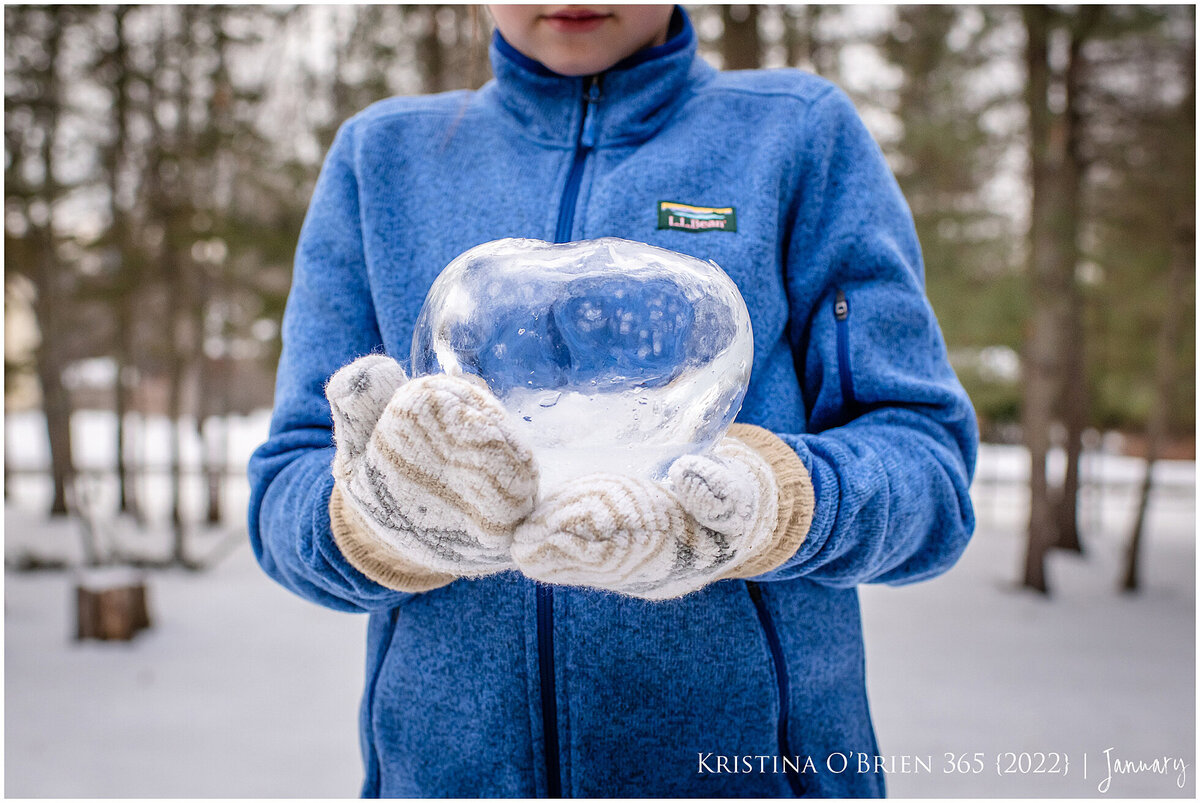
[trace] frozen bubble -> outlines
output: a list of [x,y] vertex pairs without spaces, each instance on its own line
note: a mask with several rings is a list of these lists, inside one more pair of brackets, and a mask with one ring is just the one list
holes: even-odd
[[411,356],[413,374],[472,374],[481,377],[511,414],[513,425],[533,447],[542,472],[542,489],[545,493],[585,473],[607,471],[661,479],[670,463],[682,454],[704,451],[722,437],[740,408],[750,376],[753,346],[749,314],[734,282],[713,262],[615,237],[561,244],[527,239],[505,239],[479,245],[454,259],[432,284],[415,327]]

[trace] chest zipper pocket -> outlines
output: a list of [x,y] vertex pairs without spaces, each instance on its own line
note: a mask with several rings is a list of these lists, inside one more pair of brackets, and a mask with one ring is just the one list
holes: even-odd
[[850,416],[856,415],[858,406],[854,388],[850,362],[849,323],[850,307],[845,291],[838,287],[835,294],[834,313],[836,331],[837,363],[843,406]]
[[763,596],[762,588],[758,583],[746,580],[746,587],[755,609],[770,655],[777,688],[779,707],[776,731],[777,735],[777,748],[791,791],[798,797],[803,796],[803,788],[797,769],[794,765],[797,761],[789,746],[788,732],[790,700],[789,683],[785,658],[772,615]]

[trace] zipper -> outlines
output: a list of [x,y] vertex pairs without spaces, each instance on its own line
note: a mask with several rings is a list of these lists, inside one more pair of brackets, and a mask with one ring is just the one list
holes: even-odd
[[[562,783],[559,750],[554,651],[554,594],[552,586],[538,584],[536,592],[536,608],[539,679],[543,725],[544,749],[547,778],[547,797],[562,798]],[[574,155],[561,200],[555,235],[555,243],[568,242],[571,238],[582,177],[588,155],[594,146],[596,138],[596,112],[600,99],[600,76],[594,75],[589,78],[582,98],[583,110],[577,135]]]
[[557,710],[555,680],[553,626],[553,590],[551,586],[539,584],[536,589],[538,642],[539,678],[543,723],[544,748],[547,777],[547,798],[562,798],[557,721]]
[[850,309],[845,292],[839,288],[836,292],[834,310],[836,329],[839,379],[844,408],[852,409],[857,405],[850,368],[849,327],[848,321]]
[[[779,702],[779,713],[777,723],[777,747],[780,758],[784,759],[792,756],[788,743],[789,699],[789,682],[782,647],[769,609],[763,597],[761,586],[754,581],[746,581],[747,590],[753,603],[769,650],[776,679]],[[785,774],[793,793],[798,797],[803,796],[803,788],[798,773],[790,763],[784,761]]]
[[601,99],[600,90],[600,76],[594,75],[589,78],[586,90],[583,95],[583,112],[576,140],[576,146],[572,164],[563,193],[555,236],[555,243],[568,242],[571,238],[577,203],[583,172],[587,157],[595,143],[596,131],[596,110]]
[[386,631],[370,674],[370,678],[366,693],[363,714],[366,720],[365,726],[369,732],[369,737],[366,741],[370,749],[367,755],[366,778],[361,797],[368,798],[380,798],[381,780],[381,767],[375,740],[376,736],[373,725],[374,704],[377,684],[388,653],[392,644],[398,619],[398,608],[392,608],[387,615]]

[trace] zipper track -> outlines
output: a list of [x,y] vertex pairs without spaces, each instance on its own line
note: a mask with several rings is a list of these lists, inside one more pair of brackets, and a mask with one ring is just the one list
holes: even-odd
[[[781,758],[786,758],[792,755],[788,743],[789,705],[790,694],[788,677],[782,647],[771,614],[763,597],[760,585],[752,581],[746,581],[746,587],[755,608],[770,654],[776,679],[779,702],[779,713],[777,723],[777,748]],[[803,796],[803,788],[798,773],[786,760],[784,764],[786,777],[794,794],[798,797]]]
[[583,96],[583,113],[581,117],[573,160],[564,189],[555,234],[555,243],[562,243],[570,241],[574,223],[579,190],[587,157],[595,142],[595,110],[600,99],[599,76],[591,76],[586,92]]
[[557,720],[553,634],[553,590],[551,586],[537,585],[537,615],[539,674],[547,780],[547,796],[551,798],[562,797]]
[[381,783],[381,767],[375,740],[376,735],[373,723],[374,706],[376,687],[384,664],[393,642],[398,618],[399,608],[393,608],[389,611],[385,635],[371,673],[365,697],[363,714],[369,734],[367,741],[368,750],[367,755],[366,777],[362,797],[380,797]]
[[836,330],[839,378],[843,404],[847,410],[853,410],[857,405],[850,368],[849,327],[848,321],[850,309],[845,292],[839,288],[836,292],[834,310]]
[[[539,680],[543,725],[547,796],[551,798],[563,797],[558,732],[554,648],[554,594],[552,586],[538,584],[536,592],[536,609]],[[595,111],[600,99],[600,76],[593,76],[588,80],[572,164],[564,187],[555,234],[555,243],[568,242],[571,238],[580,188],[587,157],[595,142]]]
[[588,151],[582,148],[577,148],[564,190],[563,199],[572,198],[572,203],[565,203],[561,206],[556,228],[555,243],[561,243],[568,242],[574,225],[575,205],[581,184],[584,164],[585,164]]

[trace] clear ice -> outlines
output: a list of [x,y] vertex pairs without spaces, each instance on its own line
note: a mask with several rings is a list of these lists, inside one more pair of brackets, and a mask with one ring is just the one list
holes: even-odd
[[411,353],[412,374],[473,374],[482,378],[509,412],[515,428],[533,448],[542,476],[543,495],[582,475],[599,471],[662,479],[676,457],[708,449],[722,437],[740,409],[750,376],[753,348],[750,318],[736,284],[713,262],[637,242],[611,237],[561,244],[529,239],[504,239],[482,244],[453,259],[432,284],[415,327]]

